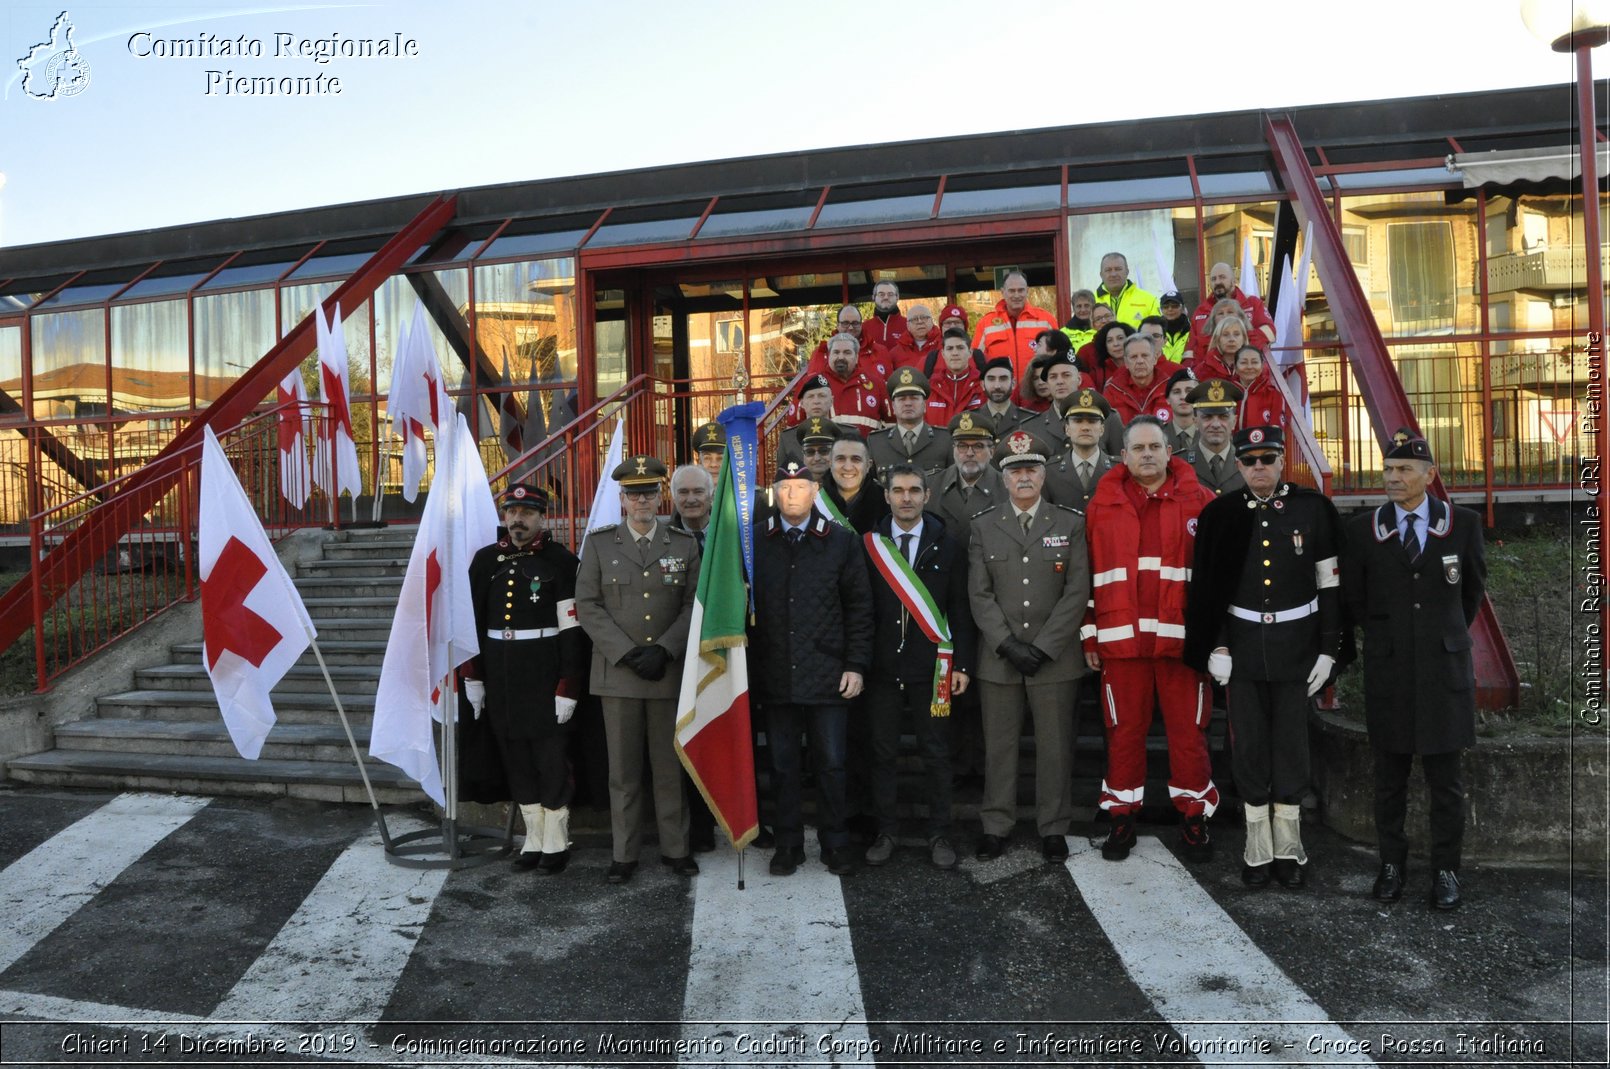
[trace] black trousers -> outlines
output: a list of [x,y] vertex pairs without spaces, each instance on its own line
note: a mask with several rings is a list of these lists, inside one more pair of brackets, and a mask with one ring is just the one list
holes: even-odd
[[1232,743],[1232,766],[1236,789],[1245,804],[1259,806],[1271,803],[1299,804],[1308,784],[1310,772],[1307,720],[1310,704],[1305,681],[1267,681],[1232,678],[1227,688],[1226,704]]
[[872,792],[879,833],[895,836],[898,828],[897,805],[898,761],[902,722],[910,724],[924,767],[924,785],[929,814],[926,833],[929,839],[951,835],[950,717],[936,718],[931,714],[932,686],[926,683],[904,685],[886,682],[873,684],[865,706],[871,722],[872,742]]
[[845,770],[847,705],[805,705],[769,702],[765,704],[768,744],[771,751],[776,818],[776,842],[779,847],[800,847],[803,842],[802,792],[803,771],[802,737],[808,733],[816,783],[819,842],[824,851],[846,846],[846,774]]
[[512,800],[518,805],[539,805],[549,809],[559,809],[569,805],[573,795],[573,783],[568,764],[568,731],[535,738],[511,738],[499,736],[497,742]]
[[[1460,751],[1419,756],[1429,795],[1429,819],[1431,834],[1430,860],[1433,868],[1457,870],[1460,865],[1464,824],[1464,794],[1460,774]],[[1383,863],[1404,864],[1408,853],[1408,843],[1405,832],[1408,780],[1415,755],[1394,753],[1374,748],[1375,818],[1380,857]]]

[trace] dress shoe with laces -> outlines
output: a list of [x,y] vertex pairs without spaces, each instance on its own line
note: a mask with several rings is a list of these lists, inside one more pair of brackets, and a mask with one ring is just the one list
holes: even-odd
[[1213,843],[1209,834],[1206,818],[1200,815],[1185,818],[1181,827],[1180,839],[1185,859],[1190,862],[1199,863],[1211,861],[1214,850]]
[[930,841],[930,856],[932,864],[942,869],[947,870],[955,868],[958,863],[958,856],[953,846],[947,838],[940,836]]
[[636,872],[639,863],[632,861],[628,862],[618,861],[613,861],[606,874],[606,882],[613,885],[619,885],[628,882]]
[[698,874],[700,870],[698,862],[690,855],[681,857],[662,857],[662,862],[676,874],[683,876],[693,876]]
[[777,848],[769,864],[770,875],[782,877],[792,875],[797,869],[804,859],[802,847],[789,847],[783,846]]
[[822,854],[822,860],[825,866],[831,874],[841,876],[853,874],[855,867],[855,859],[852,850],[847,846],[825,849]]
[[991,860],[1001,857],[1005,849],[1005,841],[1003,837],[985,833],[981,836],[975,852],[975,858],[979,860]]
[[1448,911],[1457,909],[1461,903],[1461,889],[1457,873],[1452,870],[1440,869],[1435,872],[1431,885],[1430,904],[1435,910]]
[[895,840],[887,834],[879,834],[865,853],[865,860],[868,865],[875,867],[883,865],[891,859],[895,849]]
[[1267,886],[1271,881],[1271,863],[1256,865],[1243,865],[1241,875],[1242,882],[1248,887],[1261,888]]
[[1273,877],[1280,885],[1288,889],[1303,889],[1306,885],[1306,866],[1292,859],[1284,858],[1277,858],[1272,863]]
[[1048,835],[1042,837],[1042,854],[1047,863],[1060,864],[1068,860],[1069,852],[1065,836],[1061,835]]
[[1135,828],[1135,817],[1133,813],[1113,815],[1113,822],[1107,838],[1101,848],[1103,858],[1110,861],[1121,861],[1127,858],[1137,842],[1137,836]]
[[1403,865],[1392,863],[1382,863],[1373,888],[1373,896],[1378,900],[1384,902],[1397,902],[1401,897],[1403,892],[1404,870]]

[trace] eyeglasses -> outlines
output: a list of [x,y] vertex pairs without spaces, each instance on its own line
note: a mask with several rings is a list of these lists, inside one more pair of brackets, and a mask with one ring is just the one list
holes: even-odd
[[1254,455],[1240,457],[1240,462],[1250,467],[1257,466],[1274,465],[1280,461],[1281,455],[1277,453],[1262,453]]
[[831,450],[826,448],[819,448],[807,447],[802,451],[806,457],[826,457],[830,455]]
[[963,440],[953,442],[954,448],[957,452],[987,452],[990,448],[988,443],[981,441],[971,441]]
[[636,488],[622,489],[626,497],[643,499],[656,497],[659,493],[657,486],[652,488]]

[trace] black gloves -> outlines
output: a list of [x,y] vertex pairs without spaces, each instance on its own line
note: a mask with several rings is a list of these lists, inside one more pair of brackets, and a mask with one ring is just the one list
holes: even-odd
[[1026,677],[1034,675],[1047,660],[1048,656],[1031,644],[1014,637],[1008,636],[996,651]]
[[636,647],[623,656],[619,663],[627,667],[645,681],[656,682],[664,678],[670,659],[669,651],[658,645]]

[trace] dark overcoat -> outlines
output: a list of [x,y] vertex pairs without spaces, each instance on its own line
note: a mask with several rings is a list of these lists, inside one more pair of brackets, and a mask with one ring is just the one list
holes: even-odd
[[[976,631],[968,599],[967,558],[963,544],[951,534],[944,520],[928,511],[918,540],[913,570],[952,629],[953,669],[971,676],[975,674]],[[869,559],[869,573],[874,609],[873,676],[880,681],[927,685],[933,679],[937,648],[911,619],[900,599]],[[890,517],[878,522],[875,533],[899,540]]]
[[1340,568],[1344,597],[1351,621],[1362,630],[1366,719],[1372,744],[1393,753],[1440,754],[1474,745],[1475,696],[1470,627],[1484,598],[1486,569],[1481,521],[1476,512],[1431,498],[1424,550],[1412,565],[1401,546],[1392,502],[1348,520]]

